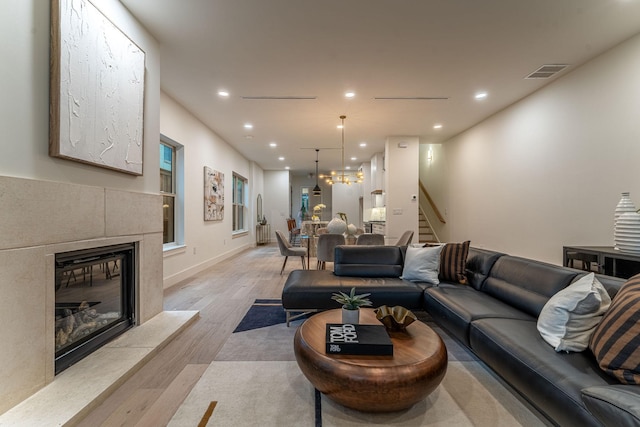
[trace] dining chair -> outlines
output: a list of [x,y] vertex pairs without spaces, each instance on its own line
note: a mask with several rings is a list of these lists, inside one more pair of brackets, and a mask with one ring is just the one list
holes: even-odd
[[345,244],[345,237],[341,234],[330,234],[326,233],[318,236],[317,249],[316,248],[317,264],[317,268],[318,270],[326,268],[326,262],[334,262],[334,255],[336,246]]
[[288,218],[287,221],[287,225],[289,233],[289,241],[292,245],[297,246],[301,245],[300,244],[299,237],[300,237],[301,231],[299,227],[297,225],[296,219],[292,218]]
[[307,249],[303,247],[295,247],[290,244],[281,231],[277,230],[275,232],[277,240],[281,255],[285,257],[281,270],[280,275],[282,275],[287,262],[288,256],[300,256],[302,263],[303,269],[307,269],[305,257],[307,254]]
[[410,230],[408,230],[403,233],[395,244],[394,246],[406,246],[410,244],[412,240],[414,233],[414,231]]
[[356,240],[356,245],[384,245],[384,236],[380,234],[365,233],[358,236]]

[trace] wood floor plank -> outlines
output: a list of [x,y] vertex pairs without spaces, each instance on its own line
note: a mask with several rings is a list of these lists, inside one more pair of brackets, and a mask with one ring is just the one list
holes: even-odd
[[[111,411],[106,419],[101,425],[107,427],[133,427],[148,409],[158,398],[162,393],[163,389],[137,389],[132,394],[129,399],[123,401],[121,405]],[[90,426],[92,421],[90,415],[78,425],[85,426]]]
[[181,372],[163,392],[152,405],[144,414],[136,424],[136,427],[161,426],[167,424],[209,365],[205,364],[195,365],[191,364],[186,366]]

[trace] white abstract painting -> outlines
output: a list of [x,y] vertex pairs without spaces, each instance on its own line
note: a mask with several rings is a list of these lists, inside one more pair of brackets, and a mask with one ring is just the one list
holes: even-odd
[[53,0],[52,5],[52,58],[50,155],[66,158],[138,175],[143,174],[143,120],[145,53],[111,22],[88,0]]

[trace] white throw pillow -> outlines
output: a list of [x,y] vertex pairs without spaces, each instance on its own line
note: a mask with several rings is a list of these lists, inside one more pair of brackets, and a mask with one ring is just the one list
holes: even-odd
[[425,282],[436,285],[440,283],[438,278],[440,263],[440,256],[443,246],[429,247],[412,247],[407,247],[403,271],[401,278],[407,280]]
[[537,321],[537,328],[544,340],[552,346],[557,352],[564,351],[573,351],[577,352],[585,350],[596,327],[611,304],[611,299],[603,285],[596,279],[594,273],[590,273],[552,296],[544,306]]

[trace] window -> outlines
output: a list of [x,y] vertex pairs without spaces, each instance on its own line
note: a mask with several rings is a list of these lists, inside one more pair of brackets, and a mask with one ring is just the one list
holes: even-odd
[[160,192],[163,197],[163,242],[165,248],[183,244],[183,223],[182,219],[183,207],[183,146],[163,136],[162,135],[160,145]]
[[235,173],[233,175],[233,195],[232,199],[233,207],[233,232],[244,232],[248,230],[247,217],[247,210],[248,180]]

